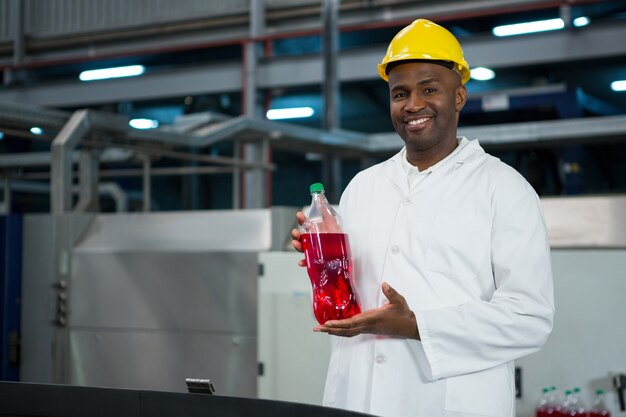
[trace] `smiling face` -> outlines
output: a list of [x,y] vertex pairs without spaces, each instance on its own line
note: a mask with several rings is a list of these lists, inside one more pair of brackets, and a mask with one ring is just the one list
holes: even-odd
[[457,73],[440,65],[424,62],[406,62],[393,67],[389,74],[390,103],[391,119],[395,129],[405,143],[407,151],[407,159],[421,170],[425,169],[437,163],[453,151],[457,145],[456,135],[459,113],[467,100],[467,93]]

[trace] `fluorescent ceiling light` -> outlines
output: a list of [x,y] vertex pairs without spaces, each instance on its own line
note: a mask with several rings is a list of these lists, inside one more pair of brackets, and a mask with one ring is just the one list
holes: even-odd
[[471,70],[471,78],[480,81],[484,81],[493,79],[495,76],[495,72],[492,70],[488,68],[484,67],[477,67],[472,69]]
[[295,108],[291,108],[275,109],[268,110],[266,115],[267,119],[272,120],[289,119],[298,118],[302,118],[311,117],[314,113],[313,108],[309,107],[299,107]]
[[551,19],[507,25],[499,26],[492,29],[492,33],[496,36],[500,37],[525,34],[545,31],[556,30],[564,28],[564,21],[560,18]]
[[101,69],[84,71],[80,73],[79,78],[82,81],[88,81],[127,77],[136,76],[140,75],[144,73],[145,69],[142,65],[134,65],[130,66],[127,66]]
[[129,121],[129,125],[134,128],[137,129],[151,129],[155,128],[159,126],[159,124],[157,120],[142,118],[136,118],[138,119],[133,119]]
[[626,91],[626,80],[618,80],[611,83],[611,89],[614,91],[619,92]]
[[584,16],[576,18],[573,21],[573,25],[576,27],[580,27],[588,25],[590,23],[590,19],[588,17]]
[[35,127],[37,126],[30,128],[30,132],[35,135],[39,135],[43,134],[43,130],[39,127]]

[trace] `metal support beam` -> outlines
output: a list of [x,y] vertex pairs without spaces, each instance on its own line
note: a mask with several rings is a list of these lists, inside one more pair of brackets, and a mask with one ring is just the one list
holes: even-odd
[[151,171],[151,161],[148,156],[144,156],[143,163],[143,212],[151,212]]
[[249,18],[250,23],[249,32],[250,37],[246,42],[244,46],[244,64],[243,68],[244,74],[244,111],[246,116],[254,118],[259,116],[258,112],[257,97],[258,77],[257,73],[258,59],[257,43],[256,39],[262,35],[264,31],[265,21],[265,4],[264,0],[251,0]]
[[23,0],[13,0],[12,5],[13,10],[14,38],[14,45],[13,64],[17,66],[23,63],[24,51],[24,5]]
[[[232,205],[233,209],[238,209],[242,208],[241,203],[241,184],[242,170],[240,166],[233,166],[232,187]],[[241,156],[242,150],[242,145],[240,141],[236,140],[233,147],[233,159],[237,159]]]
[[339,31],[338,27],[339,13],[339,6],[340,0],[324,0],[322,12],[323,32],[323,51],[324,73],[323,84],[324,110],[323,129],[330,130],[340,127],[339,123],[340,119],[339,114],[340,105],[339,100],[339,95],[338,64],[337,60],[339,52]]
[[[322,87],[324,100],[324,107],[323,128],[330,131],[340,128],[340,85],[338,77],[339,33],[338,25],[340,0],[324,0],[322,10],[324,79]],[[322,160],[323,179],[330,200],[335,202],[339,199],[341,175],[341,161],[332,154]]]
[[[252,119],[261,119],[258,95],[258,52],[256,39],[264,34],[265,20],[265,0],[252,0],[250,4],[250,38],[245,45],[244,70],[245,74],[244,97],[245,115]],[[243,208],[265,208],[265,172],[259,169],[243,171]],[[250,162],[261,162],[265,160],[263,153],[263,147],[261,141],[242,142],[243,160]]]
[[0,214],[7,215],[5,214],[10,214],[11,210],[11,180],[9,175],[5,175],[4,180],[4,197],[2,202],[0,205]]
[[[264,169],[255,169],[253,170],[248,170],[243,173],[243,188],[244,192],[243,199],[243,208],[264,208],[266,205],[265,197],[266,185],[266,178]],[[243,159],[248,162],[261,164],[267,160],[268,148],[264,147],[261,140],[256,142],[243,144],[244,152]]]
[[80,151],[79,164],[79,200],[74,209],[74,212],[97,211],[99,207],[99,199],[98,186],[99,180],[98,176],[99,168],[99,154],[96,150],[90,149],[83,149]]
[[89,130],[90,124],[87,110],[75,111],[53,141],[52,146],[51,185],[51,212],[54,214],[61,214],[70,210],[72,202],[72,162],[73,150]]
[[[13,65],[16,67],[22,64],[24,55],[24,6],[23,0],[13,0],[12,3],[11,8],[13,23]],[[4,75],[3,84],[6,86],[10,86],[14,84],[18,70],[14,68],[4,68]]]

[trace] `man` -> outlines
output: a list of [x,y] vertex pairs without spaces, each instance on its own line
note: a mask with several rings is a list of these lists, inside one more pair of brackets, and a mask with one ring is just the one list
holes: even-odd
[[[456,137],[459,114],[467,100],[466,83],[470,72],[459,43],[446,29],[421,18],[399,32],[389,45],[388,51],[378,68],[381,77],[389,82],[391,118],[395,129],[406,145],[400,152],[388,160],[363,171],[350,182],[342,196],[339,208],[352,247],[357,295],[365,312],[349,319],[329,322],[314,329],[334,336],[323,404],[387,417],[515,416],[514,360],[542,348],[551,330],[554,310],[549,245],[538,197],[526,181],[514,170],[483,151],[478,142]],[[300,232],[293,230],[294,247],[301,251]],[[297,214],[300,224],[305,216]]]

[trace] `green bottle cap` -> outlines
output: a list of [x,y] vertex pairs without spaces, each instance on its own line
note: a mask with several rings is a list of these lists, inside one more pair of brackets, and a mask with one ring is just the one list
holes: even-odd
[[310,186],[310,192],[313,193],[323,193],[324,191],[324,187],[322,183],[315,183]]

